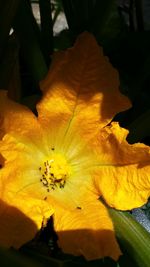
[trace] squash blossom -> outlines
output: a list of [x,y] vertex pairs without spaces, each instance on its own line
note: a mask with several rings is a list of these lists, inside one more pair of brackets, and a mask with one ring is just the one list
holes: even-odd
[[37,106],[38,116],[34,115],[30,109],[9,99],[5,90],[0,90],[0,159],[1,163],[0,176],[0,246],[17,248],[33,238],[50,217],[53,216],[55,230],[58,236],[58,242],[63,251],[75,255],[82,255],[89,260],[108,256],[117,261],[121,252],[116,240],[113,225],[106,208],[100,200],[101,197],[109,206],[121,210],[128,210],[143,205],[147,200],[150,194],[150,147],[140,143],[132,145],[126,141],[128,131],[120,127],[117,122],[111,122],[112,118],[119,112],[128,109],[131,105],[129,100],[119,92],[119,79],[117,71],[113,68],[109,61],[90,33],[83,33],[78,38],[73,48],[63,52],[59,52],[54,55],[52,64],[47,76],[41,83],[41,88],[43,95]]

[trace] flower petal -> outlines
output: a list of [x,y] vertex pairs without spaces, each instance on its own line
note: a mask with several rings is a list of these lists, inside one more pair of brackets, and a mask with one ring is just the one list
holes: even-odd
[[[45,191],[41,184],[40,180],[41,176],[39,170],[39,168],[43,155],[35,146],[34,148],[30,145],[26,145],[20,142],[10,135],[6,134],[0,142],[0,153],[4,159],[3,166],[0,171],[0,178],[1,182],[0,189],[0,194],[6,195],[6,193],[12,195],[17,195],[23,192],[29,195],[29,196],[33,195],[35,198],[44,199],[45,195]],[[34,159],[36,154],[36,160]]]
[[107,211],[103,204],[98,200],[92,201],[94,202],[85,203],[80,207],[74,211],[70,211],[57,207],[54,214],[54,227],[58,235],[59,240],[59,244],[65,253],[69,253],[75,255],[82,255],[88,260],[99,259],[108,256],[116,260],[121,254],[120,250],[115,238],[114,233],[113,226],[111,220],[108,215]]
[[7,248],[11,247],[18,248],[22,245],[31,240],[42,226],[43,221],[47,218],[52,214],[52,210],[48,207],[46,202],[37,200],[30,198],[18,198],[11,201],[9,204],[4,201],[0,200],[0,222],[1,220],[0,227],[0,245],[3,247],[7,247]]
[[[7,223],[7,228],[12,227],[17,229],[19,223],[23,226],[20,225],[20,229],[23,228],[26,233],[28,230],[28,225],[24,224],[22,217],[25,217],[25,223],[27,217],[27,221],[33,220],[32,221],[36,227],[36,231],[41,229],[43,221],[49,218],[53,213],[53,207],[49,204],[48,204],[46,200],[42,199],[42,192],[40,195],[40,191],[37,187],[35,183],[33,187],[24,186],[26,182],[24,175],[22,175],[18,179],[18,173],[14,172],[10,172],[11,168],[7,168],[11,174],[7,175],[7,171],[3,167],[0,171],[0,201],[4,202],[6,205],[10,205],[12,209],[7,209],[6,216],[10,216],[10,220]],[[33,232],[33,228],[30,229],[30,223],[29,226],[29,233],[26,237],[20,234],[16,235],[16,241],[10,245],[15,247],[20,246],[27,241],[33,238],[35,234],[35,229]],[[16,216],[11,212],[13,210],[20,214],[21,218]],[[20,188],[21,178],[23,179],[21,187]],[[3,204],[2,207],[0,205],[0,214],[1,212],[1,208],[3,208]],[[7,236],[7,242],[9,242],[9,237]],[[3,221],[7,220],[3,216]],[[11,240],[12,236],[10,236],[10,242],[12,242]],[[24,243],[24,238],[26,240]],[[15,235],[12,237],[15,238]],[[6,230],[5,233],[7,235]],[[30,175],[30,173],[27,174]],[[14,184],[13,182],[14,179]],[[27,177],[28,180],[28,176]]]
[[150,148],[146,145],[139,143],[130,145],[126,140],[126,138],[128,131],[120,127],[119,127],[118,123],[113,122],[110,127],[105,127],[101,132],[94,145],[97,155],[100,164],[95,173],[95,179],[96,187],[99,188],[99,192],[108,204],[109,205],[118,209],[122,210],[126,210],[141,206],[142,205],[147,202],[147,200],[150,195],[150,175],[149,177],[150,169]]
[[12,206],[7,204],[1,200],[0,201],[0,246],[3,247],[9,248],[10,247],[19,248],[20,246],[33,238],[37,231],[37,228],[33,221],[24,215],[21,211],[16,208]]
[[75,127],[76,131],[88,138],[95,135],[97,131],[109,122],[110,122],[115,114],[130,107],[129,100],[119,92],[119,79],[117,71],[112,67],[107,58],[103,55],[102,48],[100,48],[91,34],[86,32],[80,35],[75,44],[74,47],[58,55],[54,61],[50,70],[45,80],[41,83],[41,87],[44,94],[42,99],[37,106],[40,123],[48,130],[51,126],[51,131],[61,125],[65,125],[65,134],[70,128],[70,126]]
[[0,90],[0,139],[5,133],[9,133],[13,136],[24,142],[31,143],[36,145],[41,148],[42,148],[44,143],[45,143],[42,130],[39,123],[38,122],[36,117],[32,112],[32,111],[25,106],[15,102],[7,97],[7,91],[3,90]]
[[[40,187],[40,183],[35,182],[36,177],[34,177],[34,174],[28,167],[26,171],[27,164],[24,166],[14,160],[11,162],[5,163],[3,167],[0,170],[0,204],[2,201],[2,205],[0,205],[0,217],[2,212],[3,219],[1,219],[0,230],[2,226],[3,231],[0,235],[0,245],[5,246],[11,246],[18,247],[25,243],[33,238],[35,234],[41,227],[43,222],[51,216],[53,212],[53,207],[44,200],[44,192]],[[6,228],[3,226],[6,220]],[[11,230],[15,231],[11,235]],[[23,235],[21,232],[22,229]]]
[[[25,217],[25,223],[26,221],[26,216],[28,221],[32,220],[32,225],[34,222],[34,226],[36,226],[36,232],[41,228],[43,222],[50,217],[53,213],[53,207],[49,204],[47,202],[44,198],[44,194],[38,187],[36,183],[29,183],[29,179],[30,173],[29,171],[25,173],[16,167],[17,166],[13,167],[13,164],[9,164],[0,169],[0,200],[1,202],[11,206],[11,209],[6,210],[6,217],[10,216],[10,220],[7,223],[8,228],[12,227],[17,229],[18,225],[22,223],[19,227],[24,229],[26,233],[28,230],[28,224],[24,223],[22,217]],[[33,228],[30,229],[30,223],[29,225],[29,233],[27,237],[20,235],[16,236],[17,241],[15,241],[10,245],[15,247],[20,245],[21,246],[24,242],[24,238],[29,239],[28,240],[32,239],[35,234],[35,229],[33,232]],[[20,214],[21,218],[16,216],[11,212],[13,210]],[[10,238],[10,242],[16,237],[12,235]],[[3,208],[3,204],[0,208],[0,214]],[[9,237],[7,236],[7,242],[9,242]],[[3,217],[3,221],[5,221],[5,217]],[[32,176],[31,179],[35,179]],[[5,230],[5,234],[7,235],[7,233]],[[5,245],[5,243],[1,245]]]
[[[35,234],[41,227],[43,222],[51,216],[53,212],[52,206],[45,201],[45,191],[40,182],[40,178],[38,168],[38,162],[40,155],[37,156],[35,162],[34,152],[36,156],[37,150],[32,150],[31,147],[17,141],[15,138],[8,134],[6,134],[0,142],[0,151],[5,159],[0,170],[0,203],[3,203],[0,206],[0,220],[1,218],[0,230],[3,230],[0,236],[0,245],[5,246],[11,246],[18,247],[25,243],[33,238]],[[6,220],[6,228],[4,224]]]

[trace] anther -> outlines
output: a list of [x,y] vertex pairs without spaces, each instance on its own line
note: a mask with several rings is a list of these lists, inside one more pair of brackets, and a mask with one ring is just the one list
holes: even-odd
[[48,182],[45,177],[44,179],[43,177],[43,184],[44,186],[48,186]]
[[[57,155],[54,154],[53,157],[48,160],[46,159],[43,163],[43,164],[39,169],[41,172],[41,176],[42,176],[40,180],[45,187],[47,192],[51,192],[51,190],[54,190],[58,188],[64,188],[66,180],[68,176],[67,163],[59,154]],[[54,146],[49,149],[54,150],[55,150]]]

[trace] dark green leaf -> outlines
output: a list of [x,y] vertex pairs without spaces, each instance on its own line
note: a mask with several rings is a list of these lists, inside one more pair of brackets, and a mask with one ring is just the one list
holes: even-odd
[[3,54],[4,50],[8,40],[10,29],[11,29],[13,20],[17,11],[18,7],[20,3],[20,0],[10,0],[4,1],[0,0],[0,59]]
[[24,58],[25,61],[33,78],[36,82],[37,83],[44,78],[47,72],[47,68],[41,47],[40,38],[39,36],[40,34],[38,27],[32,13],[32,11],[27,1],[26,0],[22,0],[21,3],[20,7],[16,15],[14,22],[14,28],[16,32],[21,43],[22,50]]
[[149,267],[150,261],[150,233],[149,233],[136,221],[134,219],[129,213],[117,211],[109,208],[109,212],[112,219],[114,223],[116,234],[120,242],[124,249],[131,257],[135,262],[137,266],[142,267]]

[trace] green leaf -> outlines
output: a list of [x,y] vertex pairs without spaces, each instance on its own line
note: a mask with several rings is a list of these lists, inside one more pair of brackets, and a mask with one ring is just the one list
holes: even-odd
[[124,249],[132,258],[135,262],[138,267],[149,267],[150,265],[150,234],[136,221],[133,218],[129,213],[125,212],[117,211],[113,209],[109,208],[109,212],[112,219],[114,223],[116,234],[120,242]]
[[39,81],[43,79],[47,73],[47,68],[45,60],[42,52],[40,40],[40,33],[37,25],[32,13],[31,7],[30,6],[26,0],[21,0],[21,4],[14,21],[14,28],[20,41],[23,54],[25,60],[31,74],[33,78],[38,85]]
[[[97,0],[95,5],[94,7],[93,16],[93,20],[91,24],[91,28],[93,33],[95,34],[98,39],[100,39],[101,35],[105,33],[105,28],[106,28],[111,16],[112,16],[112,11],[114,14],[114,8],[118,9],[117,8],[116,2],[115,0],[111,0],[99,1]],[[109,25],[110,31],[111,33],[111,25]]]
[[[38,262],[44,264],[44,266],[61,267],[98,267],[96,266],[103,267],[117,267],[117,263],[111,259],[109,258],[100,259],[100,260],[87,261],[82,257],[73,256],[71,255],[62,253],[61,251],[55,252],[54,256],[51,256],[49,251],[49,255],[47,250],[47,253],[46,251],[47,249],[43,247],[43,250],[41,246],[40,250],[38,249],[33,248],[24,246],[21,250],[23,254],[34,259],[38,260]],[[45,253],[44,251],[45,249]]]
[[0,57],[2,56],[6,45],[8,40],[10,29],[11,29],[13,20],[17,11],[19,5],[21,1],[19,0],[10,0],[4,1],[0,0]]
[[30,259],[25,256],[21,255],[19,252],[11,250],[5,250],[1,248],[0,251],[0,258],[1,266],[6,267],[14,266],[17,267],[45,267],[36,261]]
[[129,130],[129,134],[127,138],[128,142],[133,143],[137,142],[145,138],[146,137],[150,136],[150,110],[148,110],[136,119],[130,124],[129,124],[128,128]]
[[19,47],[17,37],[13,35],[15,34],[11,34],[7,43],[4,50],[3,55],[1,59],[0,70],[0,88],[2,89],[6,89],[8,92],[8,96],[12,99],[19,102],[21,97],[21,85],[19,59]]
[[[97,38],[98,40],[102,40],[100,38],[102,34],[104,34],[106,30],[106,25],[109,32],[107,35],[112,34],[112,19],[110,24],[108,26],[108,21],[110,21],[110,17],[112,17],[112,12],[114,15],[114,7],[116,11],[117,9],[116,1],[114,0],[98,1],[100,0],[81,0],[83,1],[78,0],[74,1],[66,0],[62,0],[65,14],[66,16],[70,32],[75,36],[84,31],[88,31],[93,33]],[[118,26],[118,22],[117,20],[117,24]],[[115,24],[116,26],[116,21]]]
[[41,35],[42,39],[43,49],[45,56],[46,61],[49,65],[50,59],[50,55],[52,54],[53,50],[53,27],[51,9],[51,1],[49,0],[39,0],[40,13],[41,23]]

